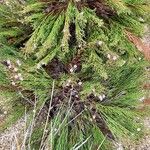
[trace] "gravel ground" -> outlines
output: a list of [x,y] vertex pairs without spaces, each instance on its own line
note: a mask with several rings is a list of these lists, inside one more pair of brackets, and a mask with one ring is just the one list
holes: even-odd
[[17,123],[8,129],[4,131],[4,132],[0,134],[0,150],[17,150],[17,147],[16,149],[17,145],[21,142],[19,141],[22,141],[24,134],[25,123],[24,119],[20,119]]

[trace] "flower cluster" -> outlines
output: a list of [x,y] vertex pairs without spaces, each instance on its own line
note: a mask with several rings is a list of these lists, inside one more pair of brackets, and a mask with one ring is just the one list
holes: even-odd
[[114,56],[110,54],[107,54],[107,57],[109,60],[113,60],[114,61],[118,59],[118,57],[114,55]]
[[18,82],[23,81],[23,79],[22,75],[19,71],[19,66],[20,68],[21,64],[20,60],[17,60],[16,63],[11,62],[10,60],[7,60],[2,63],[7,67],[11,81],[12,86],[16,86],[19,84],[16,82],[20,81]]

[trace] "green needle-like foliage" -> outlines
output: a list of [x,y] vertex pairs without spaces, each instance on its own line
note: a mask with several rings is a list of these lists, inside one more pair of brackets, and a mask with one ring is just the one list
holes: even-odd
[[[38,127],[34,129],[31,139],[31,147],[37,149],[49,147],[55,150],[92,150],[99,149],[106,150],[111,149],[112,143],[127,136],[134,139],[139,137],[143,134],[138,130],[142,128],[140,123],[137,123],[135,119],[139,114],[137,109],[141,102],[140,100],[145,94],[142,88],[143,82],[145,78],[145,68],[150,63],[144,60],[144,56],[139,50],[136,44],[128,38],[127,33],[131,33],[140,38],[144,32],[144,25],[149,20],[150,6],[149,2],[145,0],[82,0],[84,1],[68,0],[63,1],[55,0],[29,0],[25,1],[13,0],[6,0],[0,4],[0,76],[0,91],[4,93],[5,97],[14,97],[11,101],[12,108],[11,117],[5,122],[8,123],[15,120],[24,114],[23,109],[25,106],[30,114],[33,107],[37,112],[40,111],[37,116],[45,114],[48,116],[46,124],[48,132],[43,136],[41,132],[45,127],[37,121]],[[44,116],[42,121],[46,120]],[[16,114],[12,117],[15,112]]]

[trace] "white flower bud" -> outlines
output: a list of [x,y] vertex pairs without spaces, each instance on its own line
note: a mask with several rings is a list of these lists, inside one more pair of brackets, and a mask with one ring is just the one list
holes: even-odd
[[46,63],[45,62],[41,62],[41,65],[46,65]]
[[4,3],[8,6],[9,6],[9,2],[7,1]]
[[95,89],[93,89],[92,90],[95,94]]
[[18,68],[14,68],[14,71],[17,72],[18,70]]
[[97,46],[100,46],[104,43],[102,41],[98,41],[96,42]]
[[103,94],[102,96],[104,100],[106,98],[107,97]]
[[9,60],[6,61],[7,65],[11,65],[11,61]]
[[107,58],[110,59],[111,59],[111,55],[109,54],[107,54]]
[[69,78],[68,83],[71,83],[71,80]]
[[73,67],[72,69],[71,67],[70,72],[73,73],[74,71]]
[[96,115],[91,116],[93,117],[94,120],[96,117]]
[[139,62],[142,58],[140,57],[138,58]]
[[141,16],[139,19],[140,22],[144,22],[144,20]]
[[66,31],[64,28],[63,32],[65,33]]
[[57,128],[54,128],[55,133],[57,130]]
[[77,98],[80,96],[76,95],[74,96]]
[[36,113],[36,110],[34,108],[33,113]]
[[114,61],[117,60],[117,56],[113,56],[113,59]]
[[77,67],[77,65],[74,65],[73,68],[76,69]]
[[83,12],[79,13],[82,15],[85,13]]
[[140,130],[141,132],[141,128],[137,128],[138,133]]
[[33,46],[33,49],[36,49],[37,47],[37,45],[35,43]]
[[62,42],[61,47],[65,47],[65,44],[63,43]]
[[69,86],[69,83],[67,83],[66,86]]
[[80,48],[83,46],[81,44],[77,46]]
[[12,65],[10,65],[9,64],[8,69],[11,69],[12,67]]
[[21,66],[21,64],[20,60],[17,60],[16,62],[18,66]]
[[77,84],[81,86],[82,84],[82,82],[80,82]]
[[41,68],[41,64],[39,62],[37,65],[37,69],[40,69]]
[[124,60],[123,63],[124,64],[127,62]]
[[14,78],[17,79],[20,77],[17,75],[15,75]]
[[23,77],[19,77],[19,80],[22,81],[23,81]]
[[143,97],[138,100],[141,102],[143,102],[145,99],[145,97]]
[[98,97],[100,100],[101,102],[103,100],[103,96],[101,95],[98,96]]
[[7,111],[4,111],[5,116],[7,113]]
[[18,73],[18,77],[21,77],[22,76],[21,73]]
[[14,87],[16,84],[15,82],[11,82],[11,83]]

